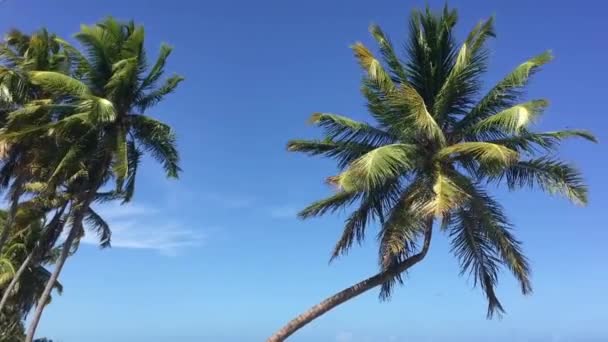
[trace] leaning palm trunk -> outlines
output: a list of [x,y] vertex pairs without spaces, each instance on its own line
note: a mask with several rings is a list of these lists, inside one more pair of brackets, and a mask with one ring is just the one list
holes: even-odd
[[77,220],[75,217],[74,223],[71,228],[67,238],[63,244],[60,256],[55,265],[53,272],[48,280],[43,292],[38,301],[35,312],[33,316],[32,321],[28,329],[25,341],[28,342],[32,342],[44,309],[49,299],[50,294],[56,283],[63,267],[69,255],[73,243],[79,230],[79,223],[83,219]]
[[364,280],[333,295],[327,298],[292,320],[268,339],[267,342],[281,342],[312,321],[339,305],[369,290],[381,285],[406,271],[419,262],[426,256],[430,244],[432,232],[432,221],[426,228],[424,243],[420,252],[410,257],[393,267]]
[[20,278],[30,264],[35,255],[36,249],[32,250],[14,275],[9,284],[4,290],[3,296],[0,301],[0,314],[3,310],[14,289],[18,283]]
[[61,220],[67,206],[67,202],[55,214],[51,222],[47,227],[50,231],[45,232],[49,234],[39,240],[36,245],[32,249],[28,255],[14,275],[9,284],[4,290],[3,296],[0,301],[0,313],[2,313],[7,302],[23,274],[27,269],[35,258],[40,258],[42,254],[49,252],[44,250],[45,247],[43,241],[47,239],[46,243],[50,249],[56,242],[59,237],[60,233],[64,226]]

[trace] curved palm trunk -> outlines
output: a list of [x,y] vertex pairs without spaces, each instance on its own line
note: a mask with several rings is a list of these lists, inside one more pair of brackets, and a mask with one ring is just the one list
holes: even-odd
[[425,239],[421,251],[392,268],[377,274],[339,292],[327,298],[292,320],[268,339],[267,342],[282,342],[298,330],[317,318],[339,305],[363,293],[384,283],[393,277],[402,273],[422,260],[426,255],[430,244],[432,233],[432,220],[427,226],[425,234]]
[[[25,271],[32,262],[35,257],[38,257],[37,253],[40,251],[41,247],[39,242],[32,250],[26,258],[22,263],[7,287],[4,291],[3,295],[0,301],[0,312],[1,314],[7,302],[10,297],[13,290],[18,283],[21,277]],[[56,212],[51,222],[50,226],[54,227],[55,231],[58,232],[63,229],[63,225],[56,227],[53,224],[59,222],[68,204],[64,204],[61,209]],[[55,244],[56,240],[59,236],[59,232],[53,237],[51,237],[51,245]]]
[[[32,318],[32,321],[28,329],[25,341],[28,342],[32,342],[44,309],[48,301],[50,294],[58,279],[60,273],[69,255],[70,250],[79,230],[77,224],[73,224],[67,238],[63,244],[60,256],[56,264],[54,270],[46,284],[45,288],[38,301],[35,312]],[[75,220],[74,223],[81,222],[76,220]]]
[[14,275],[11,281],[8,286],[4,290],[4,292],[1,300],[0,301],[0,313],[2,312],[7,302],[10,297],[13,290],[18,283],[20,278],[27,268],[31,262],[35,253],[34,249],[27,257]]

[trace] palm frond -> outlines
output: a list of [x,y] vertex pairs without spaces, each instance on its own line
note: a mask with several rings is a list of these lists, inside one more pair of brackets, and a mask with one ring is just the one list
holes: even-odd
[[533,188],[537,187],[551,194],[557,194],[562,195],[567,198],[572,202],[579,205],[585,205],[588,200],[588,190],[579,171],[575,167],[564,162],[546,157],[520,161],[512,165],[501,173],[487,176],[492,181],[498,181],[505,179],[510,189],[515,189],[525,187]]
[[56,72],[46,71],[35,71],[30,73],[30,78],[32,83],[39,86],[44,89],[44,91],[57,96],[69,96],[82,97],[87,95],[91,95],[89,88],[87,85],[80,81],[67,75]]
[[113,171],[116,178],[117,186],[117,191],[121,191],[124,180],[128,177],[129,173],[129,169],[128,148],[127,144],[126,133],[124,129],[118,129],[116,133],[116,137],[114,153],[114,158]]
[[298,213],[298,217],[302,219],[307,219],[313,217],[321,216],[327,213],[333,213],[340,209],[344,209],[361,197],[361,193],[341,191],[327,198],[315,202],[305,208]]
[[288,142],[287,147],[288,151],[305,153],[312,156],[317,155],[324,155],[337,160],[338,166],[341,170],[345,168],[356,159],[373,150],[375,146],[360,143],[350,142],[335,141],[328,139],[323,140],[292,140]]
[[326,137],[334,141],[362,143],[367,145],[378,146],[389,143],[395,142],[396,138],[389,133],[365,123],[357,121],[341,115],[326,113],[314,113],[309,120],[309,122],[323,128]]
[[377,148],[354,160],[346,170],[338,176],[338,185],[346,191],[367,191],[378,187],[401,176],[406,171],[412,169],[415,163],[416,155],[416,149],[414,145],[404,144],[390,144]]
[[164,67],[167,59],[172,52],[172,48],[166,44],[162,44],[160,50],[159,55],[155,63],[150,70],[147,76],[143,80],[141,84],[141,90],[145,90],[150,88],[154,86],[156,81],[161,77],[164,71]]
[[440,144],[445,144],[445,137],[442,130],[432,115],[428,111],[423,98],[412,86],[404,84],[387,99],[392,105],[407,108],[406,122],[420,134],[431,140],[436,141]]
[[174,75],[166,80],[164,84],[157,89],[150,92],[144,95],[140,98],[135,101],[135,106],[139,108],[143,112],[147,109],[153,106],[159,102],[167,95],[173,92],[177,87],[184,79],[183,77],[178,75]]
[[517,152],[502,145],[485,142],[461,142],[441,149],[437,154],[438,158],[443,159],[450,157],[458,158],[459,157],[470,157],[481,163],[499,163],[500,165],[507,166],[512,164],[517,161],[518,156]]
[[112,233],[108,223],[97,213],[93,209],[89,208],[87,209],[85,220],[88,225],[88,228],[96,232],[99,238],[99,243],[101,248],[106,248],[111,246],[111,239]]
[[496,295],[495,288],[498,281],[498,275],[500,262],[492,243],[488,238],[484,230],[480,225],[475,212],[469,208],[462,208],[452,215],[452,221],[450,225],[450,236],[452,240],[452,252],[460,259],[461,274],[469,273],[474,278],[474,286],[480,285],[486,295],[488,302],[487,316],[490,318],[496,313],[500,314],[504,313],[504,309]]
[[458,129],[463,129],[473,124],[478,121],[514,105],[516,101],[520,98],[522,88],[526,86],[531,76],[538,71],[540,67],[553,59],[551,52],[547,51],[521,64],[510,73],[485,95],[478,103],[457,125]]
[[435,104],[433,109],[435,117],[441,121],[446,119],[446,116],[450,114],[465,114],[473,102],[473,98],[480,89],[480,83],[479,78],[487,69],[487,52],[483,47],[488,38],[494,37],[493,18],[491,18],[478,24],[470,33],[458,52],[454,63],[441,88],[437,94]]
[[382,65],[365,46],[362,43],[358,42],[351,47],[355,56],[362,68],[366,73],[369,79],[377,84],[379,88],[386,94],[390,93],[396,88],[391,78]]
[[420,209],[424,214],[429,215],[442,216],[447,214],[452,210],[458,207],[467,200],[468,196],[465,190],[460,187],[454,179],[447,174],[442,173],[442,171],[436,171],[434,177],[434,183],[432,188],[434,194],[433,198],[428,201],[421,206]]
[[487,118],[481,120],[471,126],[468,130],[474,134],[478,135],[488,131],[498,131],[510,134],[517,134],[521,133],[523,129],[529,126],[545,109],[548,105],[548,101],[544,100],[534,100],[513,106]]
[[384,60],[387,64],[391,73],[393,78],[399,83],[405,83],[407,80],[405,69],[402,64],[398,57],[390,40],[378,25],[372,24],[369,29],[371,34],[378,44]]
[[555,150],[563,140],[570,138],[580,138],[588,141],[597,143],[597,140],[593,134],[585,130],[574,130],[566,130],[550,132],[537,133],[525,131],[518,135],[496,140],[488,140],[487,142],[505,146],[510,149],[520,152],[525,152],[529,154],[534,154],[540,151],[551,152]]
[[135,190],[135,184],[137,172],[141,158],[143,155],[142,151],[139,150],[133,141],[129,141],[128,144],[127,154],[128,160],[128,170],[125,187],[124,191],[123,204],[129,202],[132,198],[134,194]]
[[130,118],[134,134],[136,138],[144,149],[152,154],[153,157],[162,164],[168,177],[173,178],[177,178],[180,171],[179,162],[179,156],[176,145],[176,139],[174,134],[169,126],[161,122],[142,115],[131,115]]

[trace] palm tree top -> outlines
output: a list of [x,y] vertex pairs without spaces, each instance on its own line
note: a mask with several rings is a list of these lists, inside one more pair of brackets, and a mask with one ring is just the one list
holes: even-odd
[[[460,262],[462,272],[471,274],[488,299],[488,316],[504,310],[494,291],[501,264],[510,269],[520,283],[523,294],[531,292],[530,267],[502,207],[487,190],[487,184],[502,184],[513,190],[525,187],[537,187],[549,193],[562,195],[581,206],[587,203],[587,189],[578,170],[555,156],[561,140],[573,137],[596,141],[588,131],[571,129],[549,132],[535,132],[534,123],[548,109],[549,101],[542,98],[525,99],[523,92],[531,77],[553,58],[551,52],[544,52],[520,64],[489,90],[483,91],[482,79],[488,67],[487,41],[495,36],[493,17],[479,22],[459,45],[453,32],[458,19],[457,12],[447,7],[437,14],[428,9],[413,12],[409,21],[409,33],[404,56],[398,55],[387,35],[375,24],[369,29],[378,46],[380,59],[359,41],[351,47],[364,73],[361,90],[374,123],[360,122],[338,114],[314,113],[309,121],[323,129],[323,139],[291,140],[287,150],[330,157],[337,161],[340,173],[327,179],[339,189],[336,194],[312,204],[300,212],[300,218],[319,216],[345,208],[353,209],[345,223],[344,230],[334,249],[332,259],[348,251],[355,241],[363,241],[368,224],[379,223],[379,263],[385,271],[414,254],[429,221],[439,219],[452,244],[452,250]],[[383,286],[382,297],[388,297],[394,283],[401,280],[398,276]]]

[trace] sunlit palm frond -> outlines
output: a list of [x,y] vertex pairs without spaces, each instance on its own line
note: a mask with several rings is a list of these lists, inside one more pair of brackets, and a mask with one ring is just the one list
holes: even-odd
[[407,78],[405,69],[400,61],[390,40],[386,34],[382,30],[378,25],[373,24],[369,27],[370,32],[377,43],[379,47],[383,57],[391,73],[393,79],[394,79],[399,83],[407,83]]
[[477,136],[482,135],[488,131],[497,131],[508,134],[519,134],[532,123],[535,122],[536,118],[543,112],[548,105],[548,101],[544,100],[534,100],[513,106],[487,118],[481,120],[469,127],[468,131]]
[[481,163],[497,163],[503,166],[507,166],[512,164],[517,161],[518,156],[517,152],[502,145],[485,142],[461,142],[441,149],[437,154],[438,158],[443,159],[450,157],[456,158],[463,157],[470,157]]
[[373,55],[370,50],[365,47],[361,42],[356,42],[352,47],[355,57],[365,72],[370,81],[374,82],[384,94],[389,94],[396,88],[391,78],[382,65]]
[[338,183],[340,187],[346,191],[370,191],[398,178],[403,174],[414,167],[416,158],[416,146],[408,144],[391,144],[377,148],[365,154],[352,162],[348,168],[338,176]]
[[527,84],[531,76],[538,71],[540,67],[553,59],[551,52],[547,51],[523,63],[516,68],[488,92],[468,114],[457,125],[459,129],[463,129],[473,124],[478,121],[514,105],[521,95],[521,91]]

